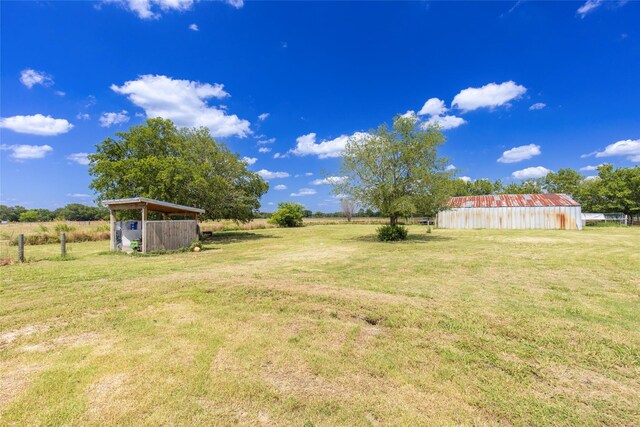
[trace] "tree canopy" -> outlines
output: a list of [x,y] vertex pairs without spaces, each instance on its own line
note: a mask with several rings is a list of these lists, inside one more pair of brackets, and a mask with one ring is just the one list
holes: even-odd
[[391,129],[386,123],[358,138],[351,138],[346,145],[343,155],[341,174],[347,177],[334,185],[334,191],[366,208],[374,208],[390,218],[391,225],[396,225],[398,218],[417,214],[432,215],[445,204],[449,193],[449,181],[450,173],[445,170],[447,160],[438,156],[438,148],[446,140],[437,127],[431,126],[424,128],[417,125],[416,120],[409,117],[395,116]]
[[98,144],[96,153],[89,156],[90,164],[89,172],[94,178],[90,187],[97,192],[99,200],[136,197],[146,197],[184,205],[195,206],[206,210],[205,219],[232,219],[245,222],[252,219],[260,207],[259,199],[268,189],[268,184],[258,175],[248,170],[246,163],[224,145],[215,141],[206,128],[178,129],[170,120],[156,118],[147,120],[145,124],[133,127],[127,132],[117,132],[115,138],[108,138]]
[[576,198],[582,205],[583,212],[621,212],[627,215],[636,215],[640,214],[640,166],[625,168],[619,168],[615,169],[611,164],[605,164],[598,167],[598,176],[594,178],[582,182],[577,192]]
[[546,191],[550,193],[563,193],[574,197],[578,196],[579,189],[584,178],[580,173],[570,168],[563,168],[555,172],[549,172],[543,179],[543,185]]
[[303,219],[305,216],[305,210],[303,205],[292,202],[283,202],[278,204],[278,210],[274,212],[268,221],[281,227],[301,227],[303,224]]

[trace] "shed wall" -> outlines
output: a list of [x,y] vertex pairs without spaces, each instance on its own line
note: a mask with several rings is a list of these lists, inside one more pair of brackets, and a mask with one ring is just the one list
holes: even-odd
[[438,228],[471,229],[477,228],[496,229],[557,229],[578,230],[582,229],[581,206],[553,206],[551,207],[499,207],[477,208],[454,208],[439,212],[437,218],[437,224]]
[[169,220],[165,221],[146,221],[144,225],[145,243],[146,252],[161,250],[173,250],[188,246],[198,239],[197,228],[197,224],[195,220]]

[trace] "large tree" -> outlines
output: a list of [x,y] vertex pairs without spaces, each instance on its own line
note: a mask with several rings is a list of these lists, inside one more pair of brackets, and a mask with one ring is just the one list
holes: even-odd
[[90,186],[98,193],[98,200],[135,197],[147,197],[184,205],[195,206],[206,210],[205,219],[232,219],[240,221],[250,221],[260,208],[259,198],[268,190],[268,185],[261,177],[247,169],[247,165],[224,145],[215,141],[206,128],[179,129],[169,120],[157,118],[147,120],[146,124],[132,127],[129,131],[116,133],[116,138],[108,138],[98,144],[96,153],[89,156],[90,164],[89,172],[94,178]]
[[546,191],[550,193],[563,193],[571,196],[575,196],[578,194],[580,186],[584,178],[580,173],[570,168],[562,168],[555,172],[549,172],[543,179],[543,186]]
[[492,182],[488,179],[484,178],[473,181],[470,180],[456,179],[451,180],[451,185],[452,189],[451,192],[452,196],[473,196],[482,195],[499,194],[502,190],[503,187],[501,181]]
[[630,216],[637,215],[640,211],[640,166],[614,169],[613,165],[609,164],[605,164],[598,167],[598,177],[587,182],[580,191],[580,200],[589,210],[605,212],[621,212]]
[[334,191],[352,200],[362,206],[377,209],[384,215],[389,217],[391,225],[396,225],[398,218],[417,214],[432,215],[445,204],[450,190],[448,183],[451,174],[445,170],[447,160],[438,156],[438,147],[445,142],[445,138],[437,127],[431,126],[423,128],[418,125],[415,119],[409,117],[395,116],[391,129],[387,124],[383,124],[362,137],[349,139],[344,151],[341,172],[346,178],[335,184]]

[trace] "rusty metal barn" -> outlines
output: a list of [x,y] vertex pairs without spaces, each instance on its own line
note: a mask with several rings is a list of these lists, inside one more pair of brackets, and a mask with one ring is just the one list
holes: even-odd
[[451,198],[448,202],[448,209],[437,213],[437,227],[442,228],[465,229],[557,229],[578,230],[582,229],[581,205],[566,194],[507,194],[503,195],[467,196]]

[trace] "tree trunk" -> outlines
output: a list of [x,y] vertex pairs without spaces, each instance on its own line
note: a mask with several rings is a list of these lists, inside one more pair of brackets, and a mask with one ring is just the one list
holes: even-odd
[[397,224],[397,216],[393,215],[394,216],[390,216],[390,225],[392,226],[396,226]]

